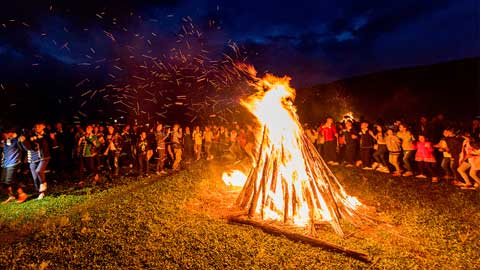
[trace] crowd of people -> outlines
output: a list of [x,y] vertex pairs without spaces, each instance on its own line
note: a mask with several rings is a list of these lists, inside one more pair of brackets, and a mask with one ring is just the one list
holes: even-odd
[[[255,128],[250,124],[212,125],[190,127],[177,124],[170,126],[158,123],[154,126],[124,125],[73,125],[65,128],[61,122],[52,126],[37,122],[31,130],[4,129],[2,133],[2,175],[3,191],[8,196],[4,203],[15,201],[19,203],[26,201],[28,196],[19,180],[23,172],[29,171],[28,181],[32,181],[36,199],[42,199],[46,195],[48,183],[52,180],[56,182],[69,181],[81,187],[87,182],[95,184],[102,178],[113,181],[121,175],[149,177],[153,174],[164,175],[168,171],[175,172],[193,162],[201,160],[220,160],[225,159],[236,161],[246,158],[255,159]],[[425,178],[431,178],[432,182],[438,182],[440,177],[463,189],[480,189],[480,181],[478,174],[480,167],[480,127],[478,119],[473,120],[470,128],[462,131],[449,127],[440,115],[430,121],[424,116],[413,126],[401,121],[396,121],[390,125],[345,119],[339,122],[328,116],[322,124],[304,126],[305,134],[314,145],[325,161],[331,166],[360,167],[365,170],[373,170],[398,176]]]
[[440,114],[430,121],[425,117],[420,117],[418,122],[410,125],[403,121],[397,120],[390,124],[378,123],[372,124],[367,121],[356,122],[351,119],[346,119],[339,123],[335,123],[334,118],[328,117],[324,123],[319,126],[305,126],[306,133],[311,142],[315,144],[323,159],[330,165],[343,165],[347,167],[360,167],[365,170],[374,170],[385,173],[390,173],[394,176],[400,176],[422,178],[430,178],[433,183],[439,182],[440,177],[463,189],[480,189],[480,179],[478,175],[480,168],[480,122],[478,118],[473,119],[470,127],[461,129],[449,125],[445,120],[444,115]]

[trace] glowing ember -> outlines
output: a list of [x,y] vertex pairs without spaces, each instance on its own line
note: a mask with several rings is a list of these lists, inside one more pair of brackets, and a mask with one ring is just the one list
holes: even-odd
[[226,173],[228,172],[223,173],[222,178],[225,184],[229,186],[240,187],[244,186],[245,183],[247,179],[247,176],[240,171],[236,170],[235,170],[232,172]]
[[241,103],[255,116],[262,127],[262,131],[257,133],[257,159],[239,196],[237,202],[241,208],[248,209],[250,217],[258,216],[264,219],[277,220],[303,226],[320,222],[330,222],[337,233],[343,234],[339,221],[340,217],[353,220],[356,208],[361,204],[356,198],[348,196],[338,181],[308,139],[299,122],[293,102],[295,95],[295,90],[289,86],[290,77],[279,78],[269,74],[262,79],[257,79],[251,67],[242,67],[248,71],[257,82],[254,87],[259,91]]

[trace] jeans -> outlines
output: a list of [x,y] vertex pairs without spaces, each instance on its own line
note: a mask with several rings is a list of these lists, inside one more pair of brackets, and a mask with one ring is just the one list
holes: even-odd
[[455,175],[455,163],[453,158],[449,157],[443,157],[441,164],[441,166],[445,173],[445,176],[450,177],[454,177]]
[[34,183],[34,185],[37,191],[40,189],[40,185],[44,183],[46,183],[46,179],[45,172],[47,166],[49,162],[49,159],[45,159],[47,160],[42,160],[35,162],[30,163],[30,169]]
[[403,160],[404,166],[406,170],[412,172],[413,170],[412,163],[412,159],[415,154],[415,151],[413,150],[404,150],[403,153]]
[[383,165],[383,166],[387,166],[387,163],[385,157],[388,150],[387,149],[386,144],[378,144],[378,149],[374,152],[373,157],[377,163],[379,163]]
[[119,161],[120,153],[112,151],[109,151],[107,158],[107,165],[110,172],[113,173],[114,176],[118,176],[119,172]]

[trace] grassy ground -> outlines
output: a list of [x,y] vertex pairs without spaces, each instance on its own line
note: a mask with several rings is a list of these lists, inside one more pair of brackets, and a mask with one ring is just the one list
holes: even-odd
[[426,181],[412,178],[394,178],[384,174],[353,169],[333,168],[350,194],[356,196],[365,204],[375,207],[374,217],[382,222],[376,225],[368,225],[357,228],[346,225],[347,236],[342,240],[326,227],[321,231],[322,239],[368,253],[374,260],[374,264],[367,264],[345,256],[266,234],[252,227],[227,224],[223,218],[236,196],[236,191],[225,187],[219,178],[224,168],[204,162],[174,175],[144,179],[119,178],[115,184],[83,188],[79,190],[57,187],[53,194],[40,201],[32,200],[22,204],[0,205],[0,269],[474,269],[480,260],[480,193],[473,191],[464,191],[445,184],[432,184]]

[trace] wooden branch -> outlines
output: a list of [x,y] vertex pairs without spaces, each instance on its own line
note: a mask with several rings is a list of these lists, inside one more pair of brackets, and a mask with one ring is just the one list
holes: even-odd
[[346,248],[332,243],[321,240],[315,238],[284,230],[275,226],[242,217],[236,216],[231,216],[227,218],[229,223],[233,223],[244,224],[259,228],[263,231],[270,234],[278,236],[284,236],[292,241],[296,241],[308,244],[314,247],[318,247],[326,249],[335,252],[341,253],[356,259],[364,262],[371,263],[371,261],[368,254],[363,253]]

